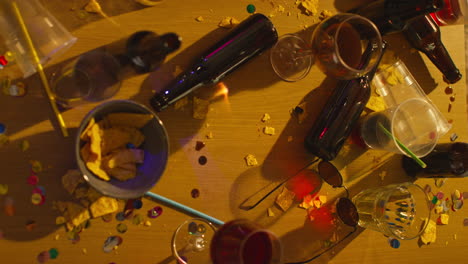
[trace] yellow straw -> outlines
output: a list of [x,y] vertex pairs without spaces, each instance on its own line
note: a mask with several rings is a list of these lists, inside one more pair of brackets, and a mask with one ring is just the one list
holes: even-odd
[[12,2],[13,9],[15,16],[16,16],[27,43],[31,52],[33,58],[36,64],[37,70],[39,74],[41,80],[44,87],[53,111],[55,114],[63,135],[64,137],[68,137],[68,132],[64,120],[55,103],[55,98],[51,91],[45,74],[41,63],[34,46],[31,38],[28,31],[16,2]]

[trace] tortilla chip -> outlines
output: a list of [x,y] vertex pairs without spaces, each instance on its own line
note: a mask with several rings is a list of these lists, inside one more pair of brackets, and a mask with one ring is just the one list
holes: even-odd
[[109,175],[101,168],[101,161],[98,159],[94,160],[93,160],[86,162],[86,165],[88,169],[101,179],[107,181],[111,180],[110,179]]
[[80,155],[82,160],[86,162],[87,161],[90,159],[91,159],[91,155],[97,155],[93,153],[92,154],[90,148],[90,144],[88,141],[80,150]]
[[71,194],[73,193],[76,188],[80,183],[84,183],[84,180],[82,174],[77,170],[68,170],[64,176],[62,178],[62,184],[65,189]]
[[118,203],[116,199],[110,197],[104,196],[102,196],[90,205],[90,208],[91,214],[94,218],[116,212],[118,209]]
[[80,139],[84,141],[88,141],[89,140],[89,136],[88,134],[92,127],[95,123],[95,119],[93,118],[91,118],[86,127],[82,132],[80,136]]
[[109,168],[109,169],[118,167],[122,164],[129,163],[142,163],[144,158],[144,152],[143,150],[135,149],[122,149],[113,152],[107,156],[103,159],[103,166],[105,169]]
[[101,154],[102,152],[101,147],[102,139],[100,127],[98,124],[94,124],[91,128],[88,134],[89,134],[90,140],[90,151],[95,154],[96,154],[99,159],[101,158]]
[[136,165],[131,163],[125,163],[127,164],[123,164],[118,167],[112,168],[108,170],[109,174],[113,177],[117,179],[117,180],[124,181],[132,179],[136,177]]
[[282,191],[276,198],[275,203],[284,211],[286,211],[292,204],[295,197],[295,193],[290,191],[285,187],[283,187]]
[[84,207],[78,204],[70,202],[68,202],[67,205],[67,211],[66,215],[71,223],[75,226],[77,226],[89,219],[90,219],[90,215],[87,209]]
[[104,156],[113,151],[117,149],[125,147],[128,142],[129,144],[131,137],[132,136],[123,129],[119,127],[111,127],[113,128],[105,129],[103,130],[102,143],[102,152],[103,156]]
[[150,114],[128,113],[111,113],[106,116],[106,118],[109,122],[111,126],[120,126],[137,128],[139,129],[145,126],[153,117],[154,116]]
[[130,127],[117,127],[129,134],[129,142],[126,143],[132,143],[135,147],[139,147],[144,141],[145,137],[142,132],[138,129]]

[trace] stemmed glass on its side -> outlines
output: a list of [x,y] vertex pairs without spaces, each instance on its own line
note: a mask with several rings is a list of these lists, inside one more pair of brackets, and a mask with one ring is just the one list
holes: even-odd
[[315,28],[310,43],[306,41],[296,34],[287,34],[281,37],[271,50],[270,59],[273,69],[279,77],[286,81],[292,82],[297,81],[305,77],[310,70],[314,61],[320,69],[327,75],[338,79],[347,80],[357,78],[365,75],[375,66],[382,52],[382,39],[378,28],[368,19],[355,14],[341,13],[328,18],[323,21]]

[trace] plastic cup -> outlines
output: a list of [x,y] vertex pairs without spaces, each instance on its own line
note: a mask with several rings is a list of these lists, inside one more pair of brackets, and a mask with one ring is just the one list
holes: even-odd
[[439,136],[437,128],[436,114],[430,104],[425,100],[418,98],[414,98],[405,101],[398,105],[379,112],[375,112],[368,115],[360,122],[359,129],[361,139],[369,148],[383,150],[409,156],[399,143],[400,142],[417,157],[422,157],[431,152],[437,143]]
[[442,136],[448,132],[452,126],[427,96],[406,66],[403,61],[399,60],[393,64],[377,72],[373,79],[372,84],[376,90],[382,97],[387,107],[393,107],[409,99],[416,98],[422,99],[428,102],[431,107],[434,114],[435,114],[439,136]]
[[8,49],[14,54],[16,62],[23,73],[25,79],[36,72],[36,61],[31,51],[28,46],[28,41],[20,22],[14,11],[12,3],[16,2],[20,13],[35,49],[39,60],[42,65],[46,64],[51,58],[57,56],[62,53],[75,43],[77,39],[71,35],[63,25],[49,12],[44,7],[38,0],[16,0],[12,1],[1,1],[0,6],[0,33]]
[[109,98],[116,94],[119,90],[121,85],[121,67],[117,60],[109,53],[103,50],[93,50],[82,55],[63,67],[52,75],[51,82],[51,89],[58,103],[66,107],[73,107],[84,103],[101,101]]
[[425,192],[420,186],[408,182],[406,183],[389,185],[378,188],[374,188],[365,190],[356,195],[352,200],[357,209],[359,217],[358,225],[365,228],[380,232],[387,236],[394,237],[407,240],[416,238],[424,231],[431,213],[430,202]]

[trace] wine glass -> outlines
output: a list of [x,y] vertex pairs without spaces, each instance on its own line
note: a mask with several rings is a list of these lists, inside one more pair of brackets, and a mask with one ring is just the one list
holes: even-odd
[[279,77],[286,81],[292,82],[297,81],[305,77],[308,73],[314,61],[323,72],[329,76],[343,80],[349,80],[363,76],[371,70],[376,64],[382,52],[382,38],[378,29],[373,22],[359,15],[346,13],[340,13],[326,19],[319,24],[315,29],[312,35],[312,39],[309,43],[299,36],[294,34],[287,34],[281,37],[272,49],[270,55],[270,61],[274,70]]
[[282,263],[282,246],[277,237],[271,232],[262,228],[255,223],[245,219],[236,219],[224,224],[215,234],[211,242],[210,250],[211,252],[211,259],[214,264],[273,264]]
[[210,259],[209,247],[216,230],[215,226],[210,222],[200,218],[192,218],[194,219],[189,219],[182,223],[175,231],[172,240],[172,251],[179,264],[185,264],[189,263],[204,264],[212,263]]

